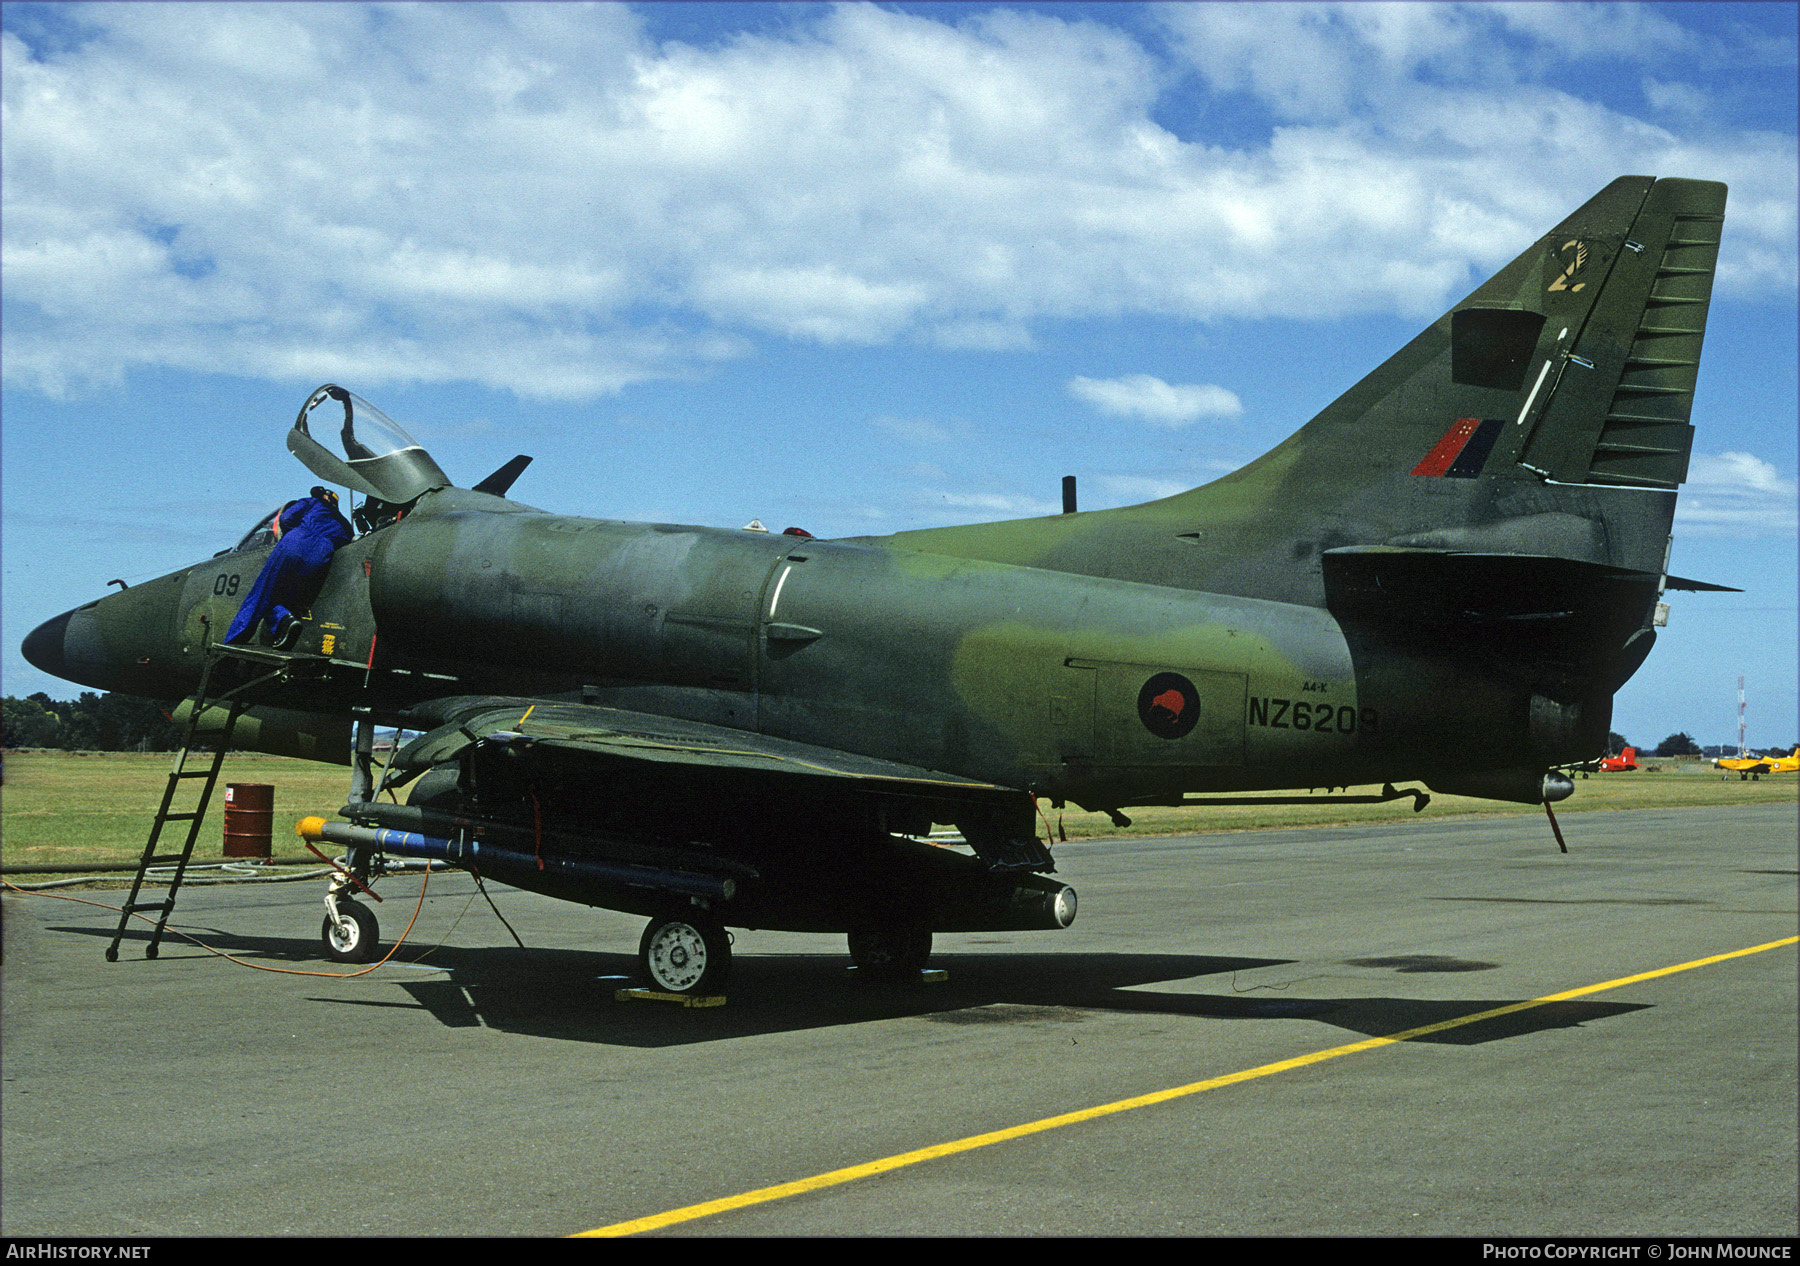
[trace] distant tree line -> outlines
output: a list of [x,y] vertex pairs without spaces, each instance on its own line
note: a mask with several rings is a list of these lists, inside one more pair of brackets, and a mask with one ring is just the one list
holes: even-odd
[[[1678,732],[1668,736],[1654,747],[1648,754],[1660,757],[1701,756],[1704,750],[1688,732]],[[1629,740],[1617,732],[1608,732],[1608,754],[1617,754],[1630,744]],[[1750,749],[1750,755],[1785,755],[1793,751],[1795,746],[1791,744],[1784,747],[1764,749]]]
[[4,697],[4,724],[0,744],[8,749],[25,747],[97,751],[173,751],[181,745],[183,731],[168,718],[168,705],[123,694],[84,692],[74,701],[58,701],[39,691],[25,698]]

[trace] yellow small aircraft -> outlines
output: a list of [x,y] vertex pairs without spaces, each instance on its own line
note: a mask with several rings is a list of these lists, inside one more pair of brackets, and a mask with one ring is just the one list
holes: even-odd
[[1800,772],[1800,747],[1796,747],[1792,755],[1780,756],[1720,758],[1714,761],[1716,767],[1739,772],[1741,780],[1782,772]]

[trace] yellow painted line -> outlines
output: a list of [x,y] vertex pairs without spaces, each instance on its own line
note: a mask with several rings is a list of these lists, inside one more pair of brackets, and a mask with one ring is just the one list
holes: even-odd
[[1466,1026],[1556,1002],[1565,1001],[1794,944],[1800,941],[1799,935],[1533,999],[1236,1072],[1205,1080],[908,1152],[862,1164],[578,1233],[576,1237],[619,1237],[663,1228],[842,1184],[1007,1141],[1280,1073]]

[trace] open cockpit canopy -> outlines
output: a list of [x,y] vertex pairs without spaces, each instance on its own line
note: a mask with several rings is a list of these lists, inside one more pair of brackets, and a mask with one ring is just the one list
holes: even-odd
[[314,390],[303,406],[288,437],[287,446],[318,478],[392,505],[404,505],[431,490],[452,484],[431,456],[396,422],[359,396],[331,383]]

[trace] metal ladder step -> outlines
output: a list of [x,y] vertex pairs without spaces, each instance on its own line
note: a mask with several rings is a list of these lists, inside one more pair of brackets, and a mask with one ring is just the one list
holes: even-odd
[[[119,946],[132,916],[155,911],[159,916],[146,948],[146,958],[156,958],[157,950],[193,850],[229,743],[230,734],[243,705],[241,700],[233,703],[227,726],[204,768],[188,770],[187,763],[194,752],[199,716],[208,703],[213,670],[219,660],[217,654],[209,647],[196,692],[196,708],[166,782],[165,790],[144,845],[134,881],[106,956],[108,961],[117,961]],[[151,867],[171,866],[165,898],[157,901],[137,900]],[[184,780],[204,779],[195,808],[188,811],[170,811],[177,788]],[[157,852],[157,846],[165,826],[173,821],[189,824],[179,853]],[[236,691],[228,691],[221,698],[232,696]]]
[[[145,949],[145,957],[154,958],[189,863],[236,724],[249,699],[266,686],[282,681],[303,670],[313,672],[330,661],[321,656],[299,656],[244,647],[227,646],[214,642],[205,646],[205,657],[183,743],[168,777],[165,791],[144,846],[134,882],[105,958],[117,962],[119,946],[132,915],[142,911],[161,911]],[[208,707],[230,704],[225,725],[214,739],[209,762],[202,769],[190,770],[185,767],[195,748],[200,719]],[[213,670],[226,658],[248,662],[267,671],[212,695],[211,690]],[[138,895],[152,866],[172,866],[164,901],[138,902]],[[175,790],[183,780],[204,779],[194,810],[171,812]],[[157,853],[156,848],[164,827],[172,821],[189,824],[180,853]]]

